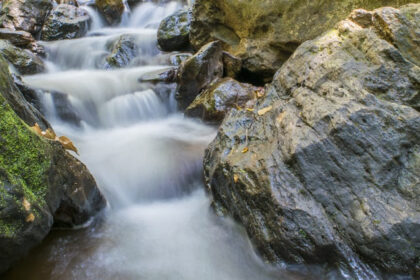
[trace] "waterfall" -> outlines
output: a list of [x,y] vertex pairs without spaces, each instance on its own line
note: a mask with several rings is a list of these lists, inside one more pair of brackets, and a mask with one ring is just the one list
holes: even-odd
[[[85,230],[77,231],[56,232],[5,279],[17,279],[112,280],[116,279],[169,280],[239,280],[298,279],[298,274],[265,265],[254,252],[246,235],[232,220],[215,216],[210,207],[210,200],[205,194],[202,178],[202,160],[204,151],[216,134],[216,130],[195,120],[187,119],[174,109],[175,85],[152,84],[139,82],[142,75],[168,67],[167,55],[160,52],[157,47],[156,29],[160,21],[183,6],[179,1],[162,1],[162,3],[143,2],[130,12],[126,10],[126,17],[117,28],[104,27],[99,16],[90,7],[83,7],[90,15],[93,21],[88,37],[44,43],[47,54],[47,73],[23,77],[25,83],[42,91],[41,101],[47,117],[58,134],[68,136],[78,148],[80,160],[86,164],[109,202],[109,207],[102,218]],[[111,54],[113,45],[124,35],[129,35],[139,50],[134,62],[120,69],[110,69],[104,66],[105,58]],[[80,120],[79,126],[60,116],[60,109],[53,100],[53,94],[60,94],[65,103],[64,107]]]

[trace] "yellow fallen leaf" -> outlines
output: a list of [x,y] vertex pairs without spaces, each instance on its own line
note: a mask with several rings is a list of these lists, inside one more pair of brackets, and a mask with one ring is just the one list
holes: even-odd
[[26,198],[24,198],[22,204],[25,210],[28,211],[30,210],[31,205]]
[[239,176],[236,174],[234,174],[233,178],[235,183],[237,183],[239,179]]
[[36,124],[32,127],[31,128],[34,132],[40,136],[44,136],[42,134],[42,131],[39,125],[37,124],[39,123],[34,123]]
[[283,111],[282,113],[280,113],[276,119],[277,123],[281,123],[284,118],[285,114]]
[[42,135],[46,138],[51,140],[55,140],[56,136],[56,135],[49,127],[47,130],[42,132]]
[[26,218],[26,220],[24,221],[29,222],[33,222],[35,219],[35,215],[34,217],[33,213],[30,213]]
[[246,110],[250,112],[254,112],[254,109],[252,108],[246,108]]
[[65,149],[73,151],[77,154],[78,154],[78,150],[77,149],[74,145],[70,139],[65,136],[60,136],[59,139],[59,141]]
[[265,96],[265,92],[264,88],[259,88],[261,89],[256,90],[256,94],[257,98],[261,98]]
[[242,109],[239,105],[235,104],[235,108],[238,110],[242,110]]
[[268,112],[272,110],[272,106],[267,106],[269,107],[266,107],[258,111],[258,115],[261,116],[262,116]]
[[248,146],[247,148],[246,146],[242,151],[242,153],[247,153],[249,150]]

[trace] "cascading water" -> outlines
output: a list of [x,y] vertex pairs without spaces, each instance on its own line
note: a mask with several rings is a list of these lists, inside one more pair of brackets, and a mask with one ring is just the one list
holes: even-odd
[[[80,126],[75,126],[62,119],[50,93],[42,92],[44,110],[57,133],[70,137],[79,149],[80,157],[95,177],[109,204],[102,218],[86,228],[78,231],[55,231],[44,243],[7,275],[5,279],[104,279],[180,280],[199,279],[209,280],[304,279],[298,274],[282,269],[267,266],[254,254],[249,242],[242,230],[229,220],[216,217],[211,210],[201,182],[201,163],[204,149],[215,136],[215,129],[185,118],[174,110],[173,87],[167,86],[164,91],[171,94],[162,94],[157,85],[141,83],[137,80],[144,74],[167,66],[167,56],[159,52],[156,45],[156,27],[160,20],[180,8],[181,3],[163,1],[167,4],[142,3],[116,28],[101,28],[102,24],[94,10],[86,8],[95,19],[91,36],[79,39],[45,43],[48,54],[49,71],[45,74],[24,77],[25,82],[35,88],[67,95],[69,103],[80,120]],[[139,49],[138,63],[119,70],[100,70],[104,59],[109,53],[108,45],[114,43],[122,34],[132,34]]]

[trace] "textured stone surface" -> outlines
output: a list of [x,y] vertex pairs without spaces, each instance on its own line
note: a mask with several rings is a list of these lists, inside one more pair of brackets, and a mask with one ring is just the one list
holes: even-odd
[[37,34],[40,30],[46,18],[53,7],[52,1],[48,0],[4,0],[0,13],[0,22],[3,27],[13,30],[22,30],[30,33],[33,35]]
[[301,43],[307,40],[312,39],[333,27],[336,23],[345,18],[353,9],[358,8],[372,9],[385,6],[395,6],[414,2],[409,0],[329,0],[325,1],[317,0],[292,0],[288,1],[280,0],[196,0],[193,9],[193,19],[191,25],[191,42],[196,49],[211,41],[220,40],[224,43],[224,49],[243,60],[244,69],[266,81],[271,80],[274,73],[288,58]]
[[[233,108],[244,107],[248,101],[255,101],[257,88],[248,84],[243,84],[231,78],[225,78],[216,82],[202,92],[186,110],[185,113],[186,116],[199,118],[208,123],[213,124],[220,124],[223,120],[226,114]],[[248,105],[252,107],[252,104]]]
[[[257,249],[270,261],[285,260],[292,263],[319,263],[328,262],[349,274],[351,279],[376,279],[394,273],[420,275],[420,119],[419,106],[420,62],[414,50],[419,49],[419,41],[414,39],[419,29],[420,4],[405,6],[399,10],[392,8],[383,8],[340,22],[336,28],[313,40],[303,43],[276,74],[273,83],[266,87],[266,97],[260,100],[253,112],[233,109],[222,124],[217,137],[205,154],[205,173],[206,185],[213,197],[215,207],[219,212],[231,215],[245,226]],[[365,21],[370,13],[371,22]]]
[[111,49],[111,53],[106,59],[106,63],[105,68],[120,68],[129,65],[132,60],[139,54],[139,49],[135,42],[135,38],[129,35],[121,35],[119,39],[113,44]]
[[[105,201],[98,189],[94,179],[83,164],[72,156],[57,142],[41,138],[28,127],[18,116],[24,114],[23,109],[28,111],[30,107],[25,101],[14,85],[4,58],[0,58],[0,221],[0,273],[4,272],[15,261],[22,257],[32,248],[40,243],[50,230],[54,223],[58,226],[70,226],[81,225],[105,206]],[[28,118],[24,115],[26,123],[33,125]]]
[[190,46],[189,39],[190,32],[191,10],[181,10],[176,13],[164,19],[161,23],[158,30],[158,43],[161,50],[166,51],[182,51]]
[[107,22],[112,25],[116,25],[116,24],[120,23],[124,10],[124,5],[122,0],[96,0],[95,3],[100,12],[103,14]]
[[42,60],[37,56],[33,53],[28,50],[23,49],[16,47],[7,41],[5,40],[0,40],[0,54],[4,56],[19,72],[21,74],[34,74],[42,72],[45,70],[45,66]]
[[189,106],[191,102],[195,99],[197,95],[213,81],[218,78],[222,77],[223,73],[222,52],[221,42],[214,41],[204,46],[193,56],[181,64],[178,74],[178,84],[176,97],[180,108],[184,109]]
[[78,38],[83,36],[87,33],[90,20],[89,16],[85,10],[78,8],[72,5],[64,4],[60,4],[54,8],[44,24],[42,28],[41,37],[42,40],[47,41],[57,40],[70,39]]

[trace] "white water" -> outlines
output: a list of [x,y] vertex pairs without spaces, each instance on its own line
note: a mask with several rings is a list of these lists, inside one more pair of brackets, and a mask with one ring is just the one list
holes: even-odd
[[[164,17],[180,7],[180,3],[172,2],[161,6],[148,2],[134,9],[125,26],[113,29],[101,28],[99,22],[95,27],[94,33],[103,35],[73,40],[48,43],[50,73],[25,77],[24,81],[33,87],[67,94],[75,111],[82,120],[82,127],[75,127],[58,118],[50,94],[46,93],[43,97],[45,110],[56,132],[72,139],[79,150],[80,158],[92,172],[109,203],[103,219],[83,231],[58,233],[16,270],[10,279],[87,279],[196,280],[232,280],[303,279],[292,273],[267,266],[257,257],[244,233],[231,220],[217,217],[212,212],[202,184],[202,160],[204,149],[215,136],[215,129],[185,118],[180,114],[174,112],[173,95],[166,99],[156,93],[151,85],[142,84],[137,81],[143,74],[166,66],[157,57],[161,56],[156,47],[156,24]],[[142,51],[140,57],[146,65],[112,71],[98,69],[98,61],[107,53],[106,44],[125,33],[138,34],[136,42]],[[157,60],[162,65],[153,65]]]

